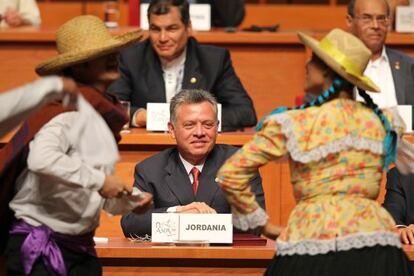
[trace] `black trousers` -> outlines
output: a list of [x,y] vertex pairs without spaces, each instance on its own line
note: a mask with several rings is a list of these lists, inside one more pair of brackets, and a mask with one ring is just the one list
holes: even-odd
[[[68,275],[77,275],[81,276],[92,275],[102,275],[102,268],[98,258],[85,254],[81,254],[65,248],[65,247],[58,245],[61,251]],[[20,249],[27,235],[11,235],[8,241],[5,254],[7,259],[6,261],[7,271],[8,275],[24,275],[24,269],[20,257]],[[50,275],[44,265],[41,256],[35,263],[32,268],[31,275],[35,276],[40,275]]]

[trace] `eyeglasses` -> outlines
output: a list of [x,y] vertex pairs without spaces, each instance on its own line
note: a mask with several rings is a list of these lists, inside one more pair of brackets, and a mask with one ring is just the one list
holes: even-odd
[[364,24],[370,24],[374,22],[375,21],[380,25],[385,25],[388,23],[389,19],[390,18],[386,15],[378,15],[362,14],[364,15],[354,16],[352,17],[359,20]]

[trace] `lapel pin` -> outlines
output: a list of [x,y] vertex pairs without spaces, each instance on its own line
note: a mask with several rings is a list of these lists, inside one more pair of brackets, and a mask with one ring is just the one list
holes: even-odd
[[398,61],[396,61],[394,65],[394,66],[396,70],[400,70],[400,62]]
[[198,80],[194,77],[193,76],[190,80],[191,85],[192,84],[195,84],[197,81]]

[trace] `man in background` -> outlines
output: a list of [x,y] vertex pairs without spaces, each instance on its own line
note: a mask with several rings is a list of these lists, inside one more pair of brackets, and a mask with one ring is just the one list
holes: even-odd
[[148,9],[149,33],[149,39],[133,46],[121,52],[120,64],[121,78],[108,89],[120,98],[131,102],[131,125],[141,127],[146,126],[146,104],[150,102],[170,102],[171,98],[182,89],[203,89],[211,92],[222,105],[222,130],[227,131],[256,125],[257,120],[252,101],[245,90],[234,70],[228,50],[217,47],[199,44],[191,35],[192,29],[189,14],[189,3],[184,0],[153,0]]
[[400,105],[414,105],[414,59],[403,53],[389,48],[385,46],[386,37],[391,23],[390,17],[391,13],[389,3],[385,0],[351,0],[348,5],[347,25],[352,33],[360,39],[372,51],[372,57],[364,73],[373,80],[381,88],[381,93],[369,93],[373,100],[380,108]]
[[0,18],[1,20],[0,27],[16,27],[32,25],[33,26],[39,26],[41,22],[39,10],[35,0],[0,0]]
[[[145,192],[152,193],[154,203],[150,210],[143,214],[130,213],[122,217],[121,224],[125,236],[144,236],[151,233],[151,225],[152,213],[231,213],[230,207],[223,192],[216,183],[215,178],[218,170],[227,158],[236,152],[237,148],[227,145],[216,144],[217,133],[218,129],[217,106],[216,100],[208,92],[200,90],[184,90],[172,98],[170,106],[170,121],[168,125],[171,136],[176,140],[176,147],[167,149],[137,164],[135,168],[135,181],[134,186]],[[261,207],[265,208],[265,200],[260,176],[258,173],[251,181],[252,188]]]

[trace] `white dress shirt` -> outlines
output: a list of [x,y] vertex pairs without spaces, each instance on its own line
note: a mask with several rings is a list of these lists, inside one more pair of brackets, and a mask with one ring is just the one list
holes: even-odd
[[103,186],[106,174],[114,169],[101,166],[94,167],[87,165],[68,137],[69,130],[79,118],[79,112],[66,112],[56,116],[41,128],[29,145],[29,153],[27,161],[27,167],[18,178],[16,182],[17,193],[9,205],[14,212],[17,219],[22,219],[33,226],[45,225],[57,232],[66,234],[75,235],[93,231],[99,224],[100,213],[102,208],[112,214],[124,213],[128,212],[136,206],[135,202],[131,205],[125,201],[125,197],[106,200],[98,193],[99,189]]
[[186,59],[186,50],[184,50],[182,54],[169,64],[163,64],[162,67],[166,93],[166,102],[170,102],[172,97],[176,94],[181,90],[184,73],[184,67]]
[[[367,91],[375,103],[381,108],[385,108],[394,106],[398,105],[397,100],[394,82],[388,56],[387,57],[386,51],[384,46],[380,57],[374,61],[371,60],[368,64],[366,69],[364,73],[366,75],[380,88],[381,92],[379,93],[371,92]],[[356,93],[358,101],[364,102],[363,98]]]
[[63,87],[63,83],[60,77],[46,77],[26,85],[1,93],[0,94],[0,137],[1,137],[18,125],[22,121],[27,118],[31,111],[42,105],[45,101],[54,97],[59,97],[62,93]]
[[191,183],[193,183],[193,177],[191,173],[192,168],[195,167],[200,171],[201,174],[204,164],[204,163],[195,166],[190,163],[184,159],[181,155],[180,153],[179,155],[180,159],[182,162],[189,178]]
[[[180,160],[181,160],[183,164],[187,174],[189,178],[191,183],[193,183],[193,176],[191,173],[191,171],[193,167],[197,167],[201,174],[204,164],[205,163],[195,166],[193,165],[187,161],[179,154]],[[168,213],[175,213],[177,210],[177,206],[171,206],[173,207],[169,207],[166,211]]]
[[[39,9],[37,5],[35,0],[0,0],[0,14],[2,15],[9,9],[16,11],[20,14],[21,17],[29,22],[34,26],[39,26],[41,22],[40,14]],[[3,19],[0,24],[0,27],[8,27],[8,24]]]

